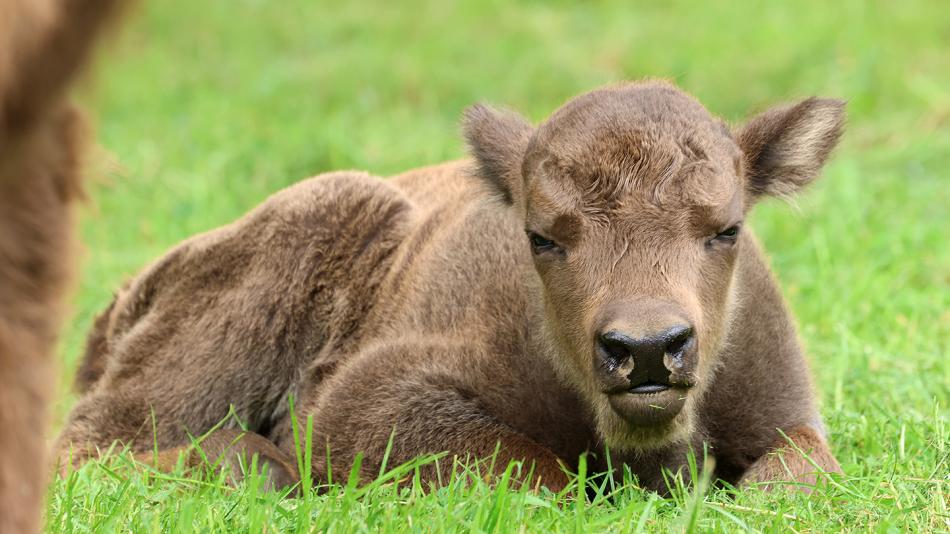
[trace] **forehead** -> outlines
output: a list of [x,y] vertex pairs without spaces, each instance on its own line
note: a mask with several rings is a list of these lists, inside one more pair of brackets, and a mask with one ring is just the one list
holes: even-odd
[[615,87],[589,93],[570,101],[541,125],[533,138],[523,163],[530,190],[549,196],[548,203],[569,199],[581,209],[599,211],[621,209],[625,206],[648,204],[665,209],[687,208],[726,209],[733,204],[739,189],[740,151],[723,122],[713,117],[697,101],[664,83]]

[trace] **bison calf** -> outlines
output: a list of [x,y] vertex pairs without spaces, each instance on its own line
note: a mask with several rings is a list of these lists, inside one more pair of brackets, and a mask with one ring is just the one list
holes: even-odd
[[[815,179],[842,131],[843,103],[815,98],[765,112],[734,131],[668,82],[642,82],[611,86],[574,98],[536,128],[516,114],[476,105],[465,114],[464,130],[474,159],[411,171],[385,181],[357,172],[327,174],[282,190],[237,222],[183,242],[124,287],[93,329],[80,382],[83,393],[59,441],[81,461],[117,440],[140,452],[153,447],[152,429],[166,459],[234,411],[247,426],[246,433],[228,431],[243,453],[258,451],[285,480],[293,448],[288,396],[297,398],[297,415],[315,418],[315,459],[331,457],[338,474],[362,451],[364,475],[375,475],[392,434],[391,463],[439,451],[484,458],[499,449],[500,461],[528,460],[543,483],[557,489],[567,481],[560,465],[573,466],[581,453],[609,448],[614,465],[624,462],[646,487],[664,490],[662,468],[682,469],[689,449],[710,448],[718,478],[734,483],[784,479],[814,480],[812,460],[829,472],[839,468],[827,445],[795,327],[746,218],[755,203],[767,195],[789,195]],[[321,459],[315,468],[319,477],[331,468]]]

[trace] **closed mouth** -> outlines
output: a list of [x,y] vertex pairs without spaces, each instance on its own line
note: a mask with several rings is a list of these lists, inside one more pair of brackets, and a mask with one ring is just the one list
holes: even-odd
[[663,424],[673,419],[685,406],[688,389],[650,381],[636,386],[614,391],[607,394],[607,400],[614,411],[629,423],[636,426],[647,427]]
[[670,389],[671,385],[649,381],[630,388],[627,392],[634,394],[645,394],[658,393]]

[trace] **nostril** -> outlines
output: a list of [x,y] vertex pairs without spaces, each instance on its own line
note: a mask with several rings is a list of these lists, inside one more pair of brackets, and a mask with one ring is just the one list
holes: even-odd
[[615,332],[608,332],[599,336],[598,340],[603,350],[608,357],[617,363],[621,362],[631,356],[630,349],[625,337]]
[[677,354],[683,351],[693,338],[693,328],[686,326],[678,326],[668,331],[666,334],[667,343],[665,352],[669,354]]

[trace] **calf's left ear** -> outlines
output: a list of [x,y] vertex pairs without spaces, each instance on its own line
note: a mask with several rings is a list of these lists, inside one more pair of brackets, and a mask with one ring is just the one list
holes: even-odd
[[794,105],[774,107],[751,119],[739,130],[737,138],[745,157],[747,186],[754,197],[760,197],[764,195],[785,196],[795,193],[818,177],[820,171],[843,131],[845,101],[812,97]]

